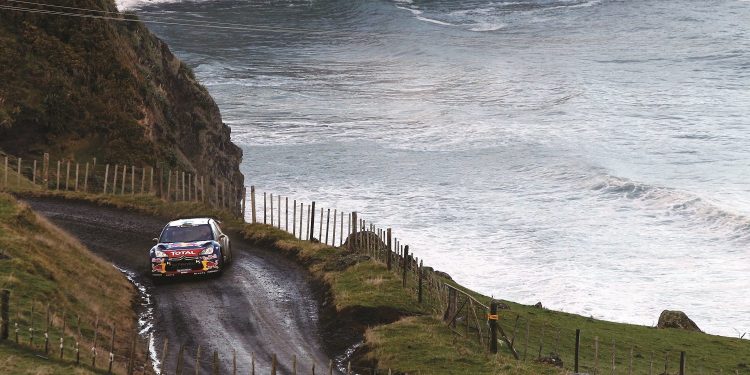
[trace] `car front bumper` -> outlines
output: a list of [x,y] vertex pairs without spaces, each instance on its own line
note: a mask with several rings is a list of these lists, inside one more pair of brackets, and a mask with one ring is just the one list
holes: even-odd
[[197,275],[213,273],[221,271],[217,256],[213,255],[190,258],[151,258],[151,274],[155,277],[166,277],[184,275]]

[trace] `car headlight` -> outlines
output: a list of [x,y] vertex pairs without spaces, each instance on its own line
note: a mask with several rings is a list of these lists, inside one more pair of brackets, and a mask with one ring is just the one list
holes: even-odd
[[155,250],[154,251],[154,256],[159,258],[163,258],[167,257],[167,254],[157,249]]
[[209,255],[214,253],[214,248],[212,244],[201,251],[201,255]]

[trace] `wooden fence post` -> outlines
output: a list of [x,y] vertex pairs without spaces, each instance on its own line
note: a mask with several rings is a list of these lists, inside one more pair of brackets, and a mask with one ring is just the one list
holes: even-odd
[[581,345],[581,330],[577,328],[576,329],[576,339],[575,356],[573,360],[573,372],[578,373],[578,356],[580,351]]
[[679,375],[685,375],[686,356],[686,352],[685,351],[681,351],[680,356],[680,360]]
[[271,371],[271,375],[277,375],[277,357],[275,353],[272,356],[272,362]]
[[186,172],[182,171],[181,176],[181,200],[183,201],[187,200],[185,198],[185,173]]
[[[242,221],[244,223],[246,223],[246,206],[247,190],[245,186],[243,186],[242,189],[242,205],[241,209]],[[295,207],[296,209],[296,204]]]
[[19,157],[17,160],[17,175],[16,184],[17,188],[20,188],[21,186],[22,166],[22,158]]
[[195,364],[194,368],[195,372],[195,375],[199,375],[200,371],[200,359],[201,347],[199,344],[196,351]]
[[421,304],[423,300],[423,260],[420,260],[419,267],[417,272],[418,278],[418,303]]
[[[329,238],[330,218],[330,208],[327,209],[326,222],[325,242],[326,245],[330,244],[329,243]],[[322,220],[321,223],[322,225]]]
[[255,190],[255,186],[251,185],[250,193],[251,207],[251,221],[254,225],[257,221],[256,214],[256,207]]
[[4,288],[0,293],[0,340],[7,340],[9,335],[9,305],[10,291]]
[[94,338],[92,348],[92,358],[91,367],[96,368],[96,362],[97,350],[96,352],[98,333],[99,320],[98,316],[97,316],[95,324],[94,333]]
[[71,162],[69,159],[66,164],[66,171],[65,190],[68,191],[69,189],[69,184],[70,172]]
[[104,181],[103,194],[106,194],[107,190],[108,177],[109,171],[109,164],[106,164],[105,171]]
[[118,163],[117,165],[116,163],[115,168],[113,174],[112,193],[114,195],[116,195],[117,191],[117,183],[119,172],[118,173],[119,167]]
[[153,194],[154,192],[154,167],[150,167],[150,177],[149,190],[149,194]]
[[[61,166],[61,162],[62,161],[58,160],[57,165],[56,184],[56,190],[59,190],[60,186],[60,180]],[[6,165],[6,171],[7,169],[7,163]],[[6,185],[7,183],[7,178],[6,180]]]
[[288,232],[289,215],[288,202],[288,197],[285,197],[285,231]]
[[278,209],[278,214],[277,225],[278,229],[281,229],[281,196],[279,195],[277,196],[278,202],[278,206],[277,211]]
[[497,314],[498,306],[497,302],[493,299],[490,304],[490,313],[488,319],[489,319],[490,341],[490,352],[496,355],[498,351],[497,338]]
[[343,246],[344,236],[344,213],[343,210],[340,214],[340,234],[339,247]]
[[308,241],[312,241],[314,237],[314,227],[315,207],[315,202],[314,200],[311,204],[311,213],[310,211],[308,217],[310,224]]
[[62,318],[62,327],[60,335],[60,341],[59,339],[60,344],[59,347],[60,351],[60,355],[59,359],[62,360],[64,355],[64,339],[66,327],[66,316],[65,311],[63,311]]
[[337,211],[338,210],[334,209],[333,220],[332,237],[331,246],[335,247],[336,239],[336,235],[337,215]]
[[629,357],[628,374],[628,375],[632,375],[633,369],[633,361],[634,345],[631,345],[630,353]]
[[80,317],[81,316],[77,315],[76,320],[76,326],[77,334],[75,344],[76,361],[76,365],[80,365],[80,341],[81,337],[80,322]]
[[615,374],[616,368],[616,346],[614,338],[612,341],[612,361],[611,370],[613,375]]
[[37,165],[37,160],[33,160],[32,179],[32,183],[35,187],[36,185]]
[[274,224],[274,203],[273,194],[271,193],[269,194],[270,204],[270,224],[273,228]]
[[353,251],[357,249],[357,235],[355,234],[357,231],[357,227],[358,221],[357,212],[355,211],[351,213],[351,219],[349,222],[349,226],[351,231],[349,237],[352,241],[349,241],[349,250]]
[[49,354],[49,340],[50,320],[51,322],[50,315],[50,305],[49,303],[47,304],[46,315],[45,328],[45,332],[44,337],[45,335],[44,350],[45,354]]
[[74,190],[74,191],[78,191],[79,173],[79,168],[80,164],[78,163],[76,163],[75,175]]
[[146,173],[146,169],[147,168],[143,167],[141,169],[141,177],[140,194],[144,194],[145,187]]
[[403,269],[403,275],[402,279],[403,287],[405,288],[407,284],[407,273],[409,266],[409,244],[404,247]]
[[122,175],[121,188],[121,195],[124,195],[125,193],[126,182],[127,172],[127,166],[125,165],[123,165]]
[[134,195],[135,193],[135,166],[131,166],[131,195]]
[[50,159],[49,153],[44,153],[43,158],[43,172],[42,176],[44,187],[45,190],[49,189],[49,157]]
[[292,233],[295,238],[297,238],[297,234],[296,227],[297,229],[296,220],[297,215],[296,217],[297,207],[296,200],[297,199],[293,200],[293,217],[292,219],[293,229]]
[[84,182],[83,192],[84,191],[86,194],[88,191],[88,185],[89,169],[89,165],[88,161],[85,165]]
[[233,368],[232,375],[236,375],[237,373],[237,367],[236,354],[236,350],[234,349],[232,350],[233,362]]
[[183,366],[183,361],[185,344],[183,342],[180,346],[177,357],[175,373],[178,374],[182,374],[184,365]]
[[303,222],[304,207],[304,203],[301,202],[300,205],[299,224],[299,239],[304,239]]
[[165,338],[163,345],[162,353],[160,362],[161,368],[161,372],[162,374],[166,372],[166,361],[168,349],[168,345],[169,339]]
[[319,242],[323,242],[322,230],[323,226],[323,218],[324,210],[321,206],[320,211],[320,217],[319,232],[319,236],[318,238]]
[[114,360],[114,347],[116,330],[114,324],[112,326],[112,330],[110,347],[109,358],[108,369],[107,373],[110,374],[112,373],[112,369]]
[[392,242],[392,230],[391,228],[387,228],[386,232],[387,248],[387,259],[386,257],[387,270],[390,271],[392,270],[392,249],[393,251]]

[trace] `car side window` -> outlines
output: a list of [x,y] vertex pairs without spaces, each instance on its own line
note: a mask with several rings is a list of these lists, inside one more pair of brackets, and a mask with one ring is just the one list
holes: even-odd
[[222,234],[222,233],[215,221],[211,220],[210,223],[212,228],[214,232],[214,238],[218,240],[220,235]]

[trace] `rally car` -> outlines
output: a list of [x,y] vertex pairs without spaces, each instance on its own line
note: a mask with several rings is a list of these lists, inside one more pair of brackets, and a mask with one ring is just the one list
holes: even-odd
[[194,275],[220,273],[232,260],[231,244],[229,238],[221,231],[218,220],[210,218],[193,218],[177,220],[170,222],[164,227],[159,238],[153,238],[157,243],[150,251],[151,276],[157,278],[181,275]]

